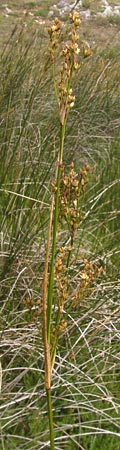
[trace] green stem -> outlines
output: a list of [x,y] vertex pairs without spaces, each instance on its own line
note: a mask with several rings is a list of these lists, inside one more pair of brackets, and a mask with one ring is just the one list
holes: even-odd
[[52,248],[52,252],[50,269],[50,273],[48,290],[48,294],[47,315],[47,334],[48,342],[50,345],[50,340],[51,322],[52,306],[53,294],[54,274],[54,266],[56,250],[56,243],[57,229],[58,223],[59,205],[60,185],[61,171],[62,159],[63,155],[63,151],[65,134],[65,131],[66,119],[63,124],[63,126],[61,123],[60,140],[60,145],[59,154],[58,165],[59,163],[58,170],[57,181],[56,185],[55,204],[53,220],[53,233]]
[[61,312],[60,314],[60,309],[58,309],[57,314],[55,325],[55,330],[54,343],[52,347],[51,354],[51,369],[54,365],[55,356],[56,354],[56,350],[58,338],[58,326],[60,322]]
[[54,434],[53,419],[52,409],[51,394],[51,390],[49,389],[50,390],[46,390],[47,400],[48,414],[49,420],[49,424],[50,440],[50,449],[53,450],[54,450],[55,446],[54,448]]

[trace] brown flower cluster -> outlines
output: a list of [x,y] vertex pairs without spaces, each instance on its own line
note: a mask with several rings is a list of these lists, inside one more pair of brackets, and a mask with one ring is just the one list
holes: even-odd
[[62,167],[62,173],[60,185],[60,189],[59,208],[60,212],[59,213],[59,219],[60,223],[64,223],[64,221],[66,221],[69,231],[71,238],[71,245],[73,245],[73,243],[75,231],[78,225],[82,219],[79,208],[79,201],[81,193],[83,193],[85,189],[85,186],[88,180],[88,176],[89,166],[87,165],[82,169],[80,169],[79,173],[75,173],[74,165],[73,162],[70,166],[69,174],[65,175],[64,167]]
[[70,18],[72,23],[72,27],[70,33],[70,40],[65,43],[62,50],[62,58],[63,62],[62,63],[60,75],[59,90],[59,107],[61,124],[63,124],[67,114],[68,110],[74,106],[75,98],[75,97],[71,88],[70,89],[70,84],[72,76],[74,70],[78,69],[79,65],[77,59],[77,57],[80,51],[78,44],[79,36],[77,33],[77,27],[79,26],[80,22],[79,16],[78,13],[71,13]]
[[42,300],[40,299],[39,298],[36,302],[35,299],[32,297],[24,297],[22,300],[24,305],[26,306],[27,310],[29,310],[30,316],[30,322],[35,322],[37,325],[39,318],[39,317],[42,311]]
[[[77,59],[77,57],[80,51],[78,44],[79,35],[77,33],[77,29],[80,23],[79,16],[77,12],[72,12],[74,13],[70,14],[71,28],[69,35],[70,39],[62,44],[61,57],[62,61],[60,71],[60,80],[58,86],[58,102],[60,117],[60,121],[62,126],[66,118],[67,113],[70,108],[74,106],[75,98],[73,94],[72,89],[70,86],[72,75],[74,70],[78,69],[79,65]],[[57,46],[58,42],[58,38],[61,27],[61,22],[56,17],[53,24],[48,30],[50,38],[50,48],[51,60],[53,64],[55,60],[55,50]]]
[[52,26],[48,28],[48,32],[50,39],[50,54],[52,63],[54,63],[55,55],[55,50],[58,44],[58,39],[60,32],[61,27],[61,23],[58,18],[55,18],[54,22]]
[[69,299],[69,294],[70,296],[69,289],[70,284],[69,282],[68,269],[67,264],[69,252],[71,252],[71,246],[67,246],[66,248],[62,247],[59,249],[59,253],[57,257],[56,256],[55,269],[54,275],[55,285],[55,293],[57,310],[57,314],[58,320],[56,321],[56,325],[55,327],[53,323],[52,330],[52,337],[51,341],[53,346],[54,346],[55,335],[57,339],[59,337],[64,334],[63,333],[67,326],[67,320],[63,318],[63,314],[64,308]]
[[94,289],[94,284],[97,279],[103,274],[104,270],[102,266],[98,266],[98,264],[88,261],[90,260],[84,259],[84,267],[81,272],[81,277],[80,275],[81,280],[79,285],[75,293],[74,304],[74,306],[76,306],[82,302],[86,296],[87,295],[89,295],[92,290],[93,293]]

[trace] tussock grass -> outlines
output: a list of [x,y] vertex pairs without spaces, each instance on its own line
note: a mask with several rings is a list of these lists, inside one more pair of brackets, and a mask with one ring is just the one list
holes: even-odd
[[[70,304],[74,304],[74,309],[65,304],[63,316],[68,325],[61,332],[53,375],[52,395],[55,432],[55,449],[105,449],[109,445],[110,450],[119,449],[120,428],[119,411],[120,404],[119,383],[120,360],[119,355],[119,257],[119,185],[120,181],[119,164],[119,134],[120,130],[119,113],[119,62],[116,55],[112,63],[101,54],[84,61],[74,81],[76,96],[75,108],[70,114],[66,134],[64,162],[66,169],[73,159],[76,168],[89,162],[91,166],[91,173],[89,183],[81,202],[81,207],[83,219],[76,235],[74,246],[74,257],[69,269],[69,278],[71,286]],[[42,286],[49,207],[51,199],[51,181],[54,177],[59,140],[57,109],[53,91],[48,53],[44,43],[33,30],[26,31],[23,26],[19,31],[15,29],[1,58],[1,91],[0,95],[1,111],[1,121],[0,136],[1,148],[0,159],[1,229],[0,233],[1,241],[0,266],[1,272],[0,286],[1,302],[1,346],[3,378],[0,412],[1,418],[1,448],[6,450],[50,448],[44,384],[44,354],[40,319],[41,313]],[[76,290],[80,283],[85,258],[92,263],[103,265],[103,274],[85,289],[78,302],[74,303]],[[60,246],[65,242],[65,230],[59,233]]]

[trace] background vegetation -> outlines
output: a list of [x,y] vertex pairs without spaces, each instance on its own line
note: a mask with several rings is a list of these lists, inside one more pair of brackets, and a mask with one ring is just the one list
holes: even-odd
[[[73,311],[63,311],[66,323],[61,332],[53,377],[52,394],[56,449],[77,449],[94,450],[105,449],[108,445],[110,450],[119,449],[120,429],[120,392],[119,388],[120,376],[119,331],[119,293],[120,289],[119,274],[120,252],[119,247],[120,233],[119,229],[120,141],[120,116],[119,54],[117,40],[113,43],[108,46],[96,44],[91,58],[83,59],[81,47],[80,68],[74,79],[74,87],[76,98],[75,105],[69,116],[66,135],[64,163],[67,171],[72,160],[76,169],[87,164],[91,165],[89,181],[81,201],[81,210],[82,220],[77,233],[74,249],[74,256],[70,269],[69,277],[72,284],[71,301],[74,306]],[[1,347],[3,378],[0,412],[1,418],[1,450],[23,449],[27,450],[49,448],[49,439],[44,382],[44,359],[42,338],[41,313],[42,283],[51,190],[51,184],[54,174],[59,142],[59,132],[57,107],[53,89],[48,52],[48,41],[46,27],[40,28],[27,18],[25,24],[12,27],[11,37],[2,43],[0,73],[1,85],[0,95],[1,115],[0,140],[1,146],[0,159],[1,229],[0,233],[1,247],[0,255],[1,335]],[[103,268],[103,273],[90,284],[84,287],[79,299],[75,302],[76,289],[81,284],[86,259],[91,265]],[[80,40],[90,36],[86,24],[84,31],[82,24]],[[65,237],[64,228],[59,234],[59,242],[63,244]]]

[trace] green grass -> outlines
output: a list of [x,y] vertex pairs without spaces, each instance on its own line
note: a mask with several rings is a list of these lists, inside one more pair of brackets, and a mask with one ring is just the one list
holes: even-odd
[[[119,268],[120,259],[119,242],[120,237],[119,224],[119,189],[120,179],[119,156],[120,152],[119,89],[119,59],[116,48],[96,50],[91,58],[83,60],[80,54],[81,62],[79,71],[74,79],[74,88],[76,96],[75,108],[70,113],[67,129],[64,160],[66,172],[71,161],[74,160],[76,170],[87,162],[91,165],[90,178],[85,193],[81,200],[81,210],[83,218],[76,235],[73,261],[69,269],[70,303],[65,305],[64,317],[68,326],[61,332],[53,377],[52,394],[56,449],[75,449],[79,446],[85,450],[119,449],[120,426],[119,413],[120,402],[119,385],[120,360],[119,355]],[[48,52],[46,30],[42,40],[41,31],[28,24],[27,28],[15,29],[2,55],[0,68],[1,88],[0,96],[1,114],[0,142],[1,146],[0,160],[1,226],[0,235],[1,243],[0,262],[1,276],[0,283],[1,305],[1,346],[3,378],[0,412],[1,416],[1,448],[7,450],[29,450],[49,448],[49,440],[44,383],[44,357],[42,337],[41,308],[43,272],[50,201],[51,201],[51,181],[54,177],[59,141],[58,115],[56,101],[54,96]],[[81,284],[81,275],[85,259],[101,265],[105,271],[95,282],[75,304],[76,289]],[[58,234],[59,244],[63,245],[66,239],[66,229]],[[74,305],[73,311],[70,304]]]
[[82,7],[86,9],[90,8],[91,4],[91,0],[83,0],[82,5]]

